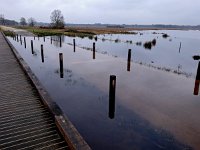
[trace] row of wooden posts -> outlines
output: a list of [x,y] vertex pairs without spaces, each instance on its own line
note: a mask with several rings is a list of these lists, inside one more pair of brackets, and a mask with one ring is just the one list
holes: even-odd
[[[128,52],[127,67],[127,71],[130,71],[131,65],[131,49],[129,49]],[[93,54],[93,59],[97,58],[95,56],[96,50],[95,41],[93,44],[93,50],[92,48]],[[41,52],[42,62],[44,62],[44,56],[43,45],[41,45]],[[31,51],[33,55],[34,53],[33,44],[33,40],[31,40]],[[76,50],[76,43],[74,38],[73,41],[74,53]],[[14,38],[13,36],[13,39],[19,41],[18,36],[17,34]],[[24,37],[24,45],[26,49],[26,37]],[[61,37],[60,35],[60,46],[62,46],[62,42]],[[20,34],[20,42],[22,46],[22,38]],[[52,40],[53,40],[51,36],[51,43],[52,45]],[[43,37],[44,39],[44,43],[45,41],[45,37]],[[39,40],[39,35],[38,38]],[[34,38],[35,40],[35,37]]]
[[[115,100],[116,82],[116,77],[115,75],[111,75],[110,77],[109,90],[109,118],[113,119],[115,115]],[[195,83],[194,91],[194,95],[198,95],[199,91],[200,79],[200,63],[199,61],[197,72]],[[59,53],[59,57],[60,71],[60,78],[63,78],[64,76],[63,56],[63,54],[61,53]],[[131,49],[129,49],[128,52],[127,67],[127,71],[130,71],[131,61]],[[41,54],[42,62],[44,62],[44,54],[43,45],[41,45]],[[93,43],[93,59],[95,59],[95,43]],[[31,40],[31,48],[32,54],[34,54],[33,45],[33,40]],[[74,53],[76,48],[75,39],[73,39],[74,51]],[[26,49],[26,39],[24,36],[24,43]],[[19,41],[18,36],[18,34],[14,39],[18,41]],[[20,34],[20,42],[22,45],[22,39]],[[51,39],[51,45],[52,43],[52,37]],[[44,40],[45,42],[45,38],[44,36]],[[180,46],[181,48],[181,43]],[[35,40],[35,37],[34,38]],[[60,41],[61,43],[61,40]],[[61,44],[60,45],[61,47]]]
[[[109,90],[109,118],[112,119],[114,118],[115,114],[115,99],[116,83],[116,77],[115,75],[111,75],[110,77]],[[60,71],[60,78],[62,78],[64,77],[64,73],[63,58],[63,54],[61,53],[59,53],[59,57]],[[129,49],[128,54],[128,59],[127,70],[130,71],[131,54],[131,49]],[[43,45],[41,45],[41,57],[43,64],[44,62],[44,52]],[[33,55],[34,53],[34,51],[33,40],[31,40],[31,51]],[[93,43],[93,59],[95,59],[95,43]],[[18,35],[17,34],[16,36],[12,38],[17,41],[18,43],[19,41]],[[76,47],[75,40],[76,39],[73,39],[74,51],[74,53],[76,48],[75,45]],[[26,39],[24,36],[24,45],[26,49]],[[20,42],[22,46],[22,38],[20,34]],[[52,37],[51,39],[51,45],[52,43]],[[44,38],[44,43],[45,41],[45,36]],[[35,36],[34,39],[35,41]],[[61,44],[61,39],[60,42]]]
[[[20,42],[22,46],[22,38],[20,34],[20,39],[19,41],[18,35],[17,35],[12,38],[18,42],[21,41]],[[93,53],[93,59],[95,59],[95,55],[96,49],[95,51],[96,47],[95,49],[95,43],[93,43],[93,51],[92,49]],[[76,43],[74,38],[73,41],[74,53],[76,50]],[[31,40],[31,48],[32,54],[34,54],[33,45],[33,40]],[[24,37],[24,45],[26,49],[26,37]],[[60,47],[62,47],[62,41],[60,36]],[[52,38],[52,36],[51,39],[50,38],[51,41],[51,45],[53,40]],[[44,43],[45,41],[45,36],[44,38]],[[35,37],[34,35],[34,39],[35,41]],[[39,40],[39,37],[38,38]]]

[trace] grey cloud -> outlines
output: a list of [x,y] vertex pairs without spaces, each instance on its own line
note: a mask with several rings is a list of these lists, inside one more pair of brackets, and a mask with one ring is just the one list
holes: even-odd
[[131,24],[155,24],[159,23],[170,24],[188,24],[195,25],[200,23],[198,16],[200,12],[200,0],[30,0],[0,0],[0,14],[4,14],[8,18],[18,20],[23,16],[27,18],[34,17],[37,21],[50,22],[50,13],[55,9],[60,9],[65,16],[66,22],[75,23],[108,23]]

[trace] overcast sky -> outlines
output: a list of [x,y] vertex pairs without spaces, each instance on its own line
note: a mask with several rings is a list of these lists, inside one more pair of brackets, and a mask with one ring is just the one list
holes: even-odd
[[4,14],[5,18],[13,19],[19,21],[22,16],[26,18],[32,17],[41,22],[50,22],[50,16],[51,12],[55,9],[60,9],[64,16],[66,23],[99,23],[122,24],[171,24],[196,25],[200,24],[200,0],[0,0],[0,14]]

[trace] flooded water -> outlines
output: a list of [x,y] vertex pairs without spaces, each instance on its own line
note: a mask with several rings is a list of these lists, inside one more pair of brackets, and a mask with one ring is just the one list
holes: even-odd
[[[51,37],[40,38],[26,37],[26,49],[23,42],[21,43],[10,38],[8,38],[31,68],[48,92],[52,98],[61,108],[91,147],[96,150],[111,149],[122,150],[127,149],[150,150],[158,150],[162,149],[171,150],[200,149],[200,100],[198,94],[200,67],[198,73],[197,70],[199,61],[193,59],[193,55],[200,55],[200,31],[140,31],[135,35],[102,35],[98,36],[97,41],[86,38],[82,39],[76,37],[76,49],[74,50],[72,37],[62,37],[60,46],[59,37],[54,37],[51,45]],[[109,95],[109,91],[110,75],[116,75],[116,91],[115,99]],[[156,39],[156,42],[151,49],[143,47],[144,42]],[[59,57],[59,53],[63,53],[63,78],[60,72]],[[44,54],[44,62],[42,62],[41,55],[41,44],[43,44]],[[96,42],[96,52],[92,52],[93,42]],[[163,33],[167,33],[169,37],[163,39]],[[33,40],[33,55],[31,49],[31,40]],[[132,49],[130,50],[128,59],[128,49]],[[115,83],[111,81],[111,87]],[[137,43],[142,42],[142,44]]]

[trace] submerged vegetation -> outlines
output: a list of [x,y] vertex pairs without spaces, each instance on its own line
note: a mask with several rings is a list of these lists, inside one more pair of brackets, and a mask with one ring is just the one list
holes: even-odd
[[200,60],[200,56],[198,55],[194,55],[193,58],[195,60]]
[[164,38],[168,38],[170,36],[167,34],[163,34],[162,37]]
[[118,43],[122,40],[119,39],[115,39],[115,43]]
[[132,44],[133,43],[132,40],[127,40],[126,43]]
[[142,44],[142,42],[136,42],[137,47],[138,46],[141,46]]
[[5,35],[6,36],[14,37],[16,34],[14,32],[10,31],[3,31],[3,32]]
[[146,49],[150,49],[154,46],[156,46],[156,39],[151,40],[153,41],[148,41],[143,44],[144,48]]

